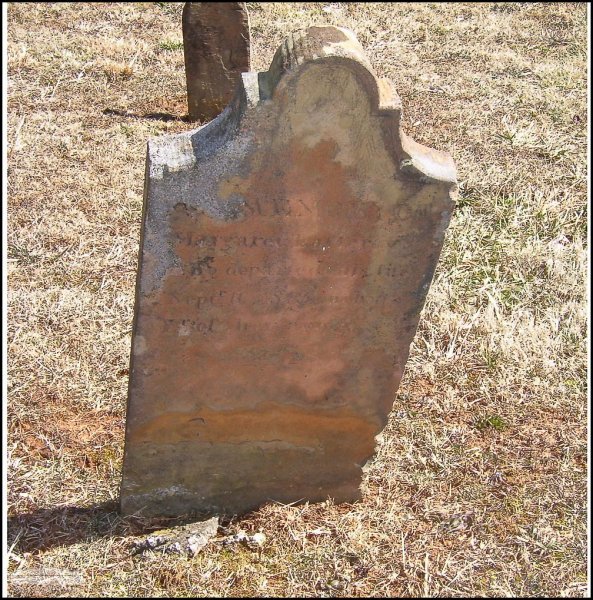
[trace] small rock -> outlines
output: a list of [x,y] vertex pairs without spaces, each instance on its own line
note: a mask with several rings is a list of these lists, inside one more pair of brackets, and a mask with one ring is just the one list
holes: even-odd
[[135,543],[132,550],[132,554],[138,554],[148,550],[159,550],[165,553],[174,554],[186,554],[190,556],[194,556],[201,551],[211,538],[215,536],[218,530],[219,517],[212,517],[210,520],[204,521],[156,532],[145,539]]
[[261,549],[264,545],[267,539],[264,533],[259,532],[252,535],[247,534],[244,530],[240,530],[237,534],[232,535],[223,540],[223,545],[227,546],[236,543],[240,543],[252,549]]
[[264,533],[258,532],[251,536],[251,541],[252,545],[253,545],[259,548],[259,547],[263,547],[266,541],[266,537]]

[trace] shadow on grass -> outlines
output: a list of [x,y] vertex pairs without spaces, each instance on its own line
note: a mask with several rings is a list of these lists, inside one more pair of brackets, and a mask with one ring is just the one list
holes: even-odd
[[119,513],[117,501],[109,501],[85,507],[64,506],[36,511],[8,517],[7,527],[8,539],[8,547],[17,553],[44,551],[59,546],[67,546],[102,539],[140,535],[146,534],[156,530],[197,521],[204,517],[189,516],[177,518],[148,518],[135,515],[123,516]]
[[105,115],[112,116],[120,116],[128,118],[156,120],[166,122],[176,121],[187,122],[195,122],[186,115],[181,116],[168,113],[158,112],[139,114],[133,113],[129,111],[117,109],[106,108],[101,112]]

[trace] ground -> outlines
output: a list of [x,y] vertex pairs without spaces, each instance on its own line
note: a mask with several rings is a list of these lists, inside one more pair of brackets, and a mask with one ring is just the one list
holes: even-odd
[[[123,448],[129,353],[147,137],[193,128],[183,117],[187,112],[181,31],[181,3],[25,3],[8,5],[8,437],[9,593],[13,596],[453,596],[587,596],[587,587],[587,169],[587,7],[585,3],[250,3],[254,69],[263,71],[286,33],[312,24],[335,24],[353,29],[379,75],[390,79],[402,98],[405,131],[419,142],[452,153],[458,168],[461,193],[389,423],[363,481],[363,500],[355,504],[268,505],[244,517],[231,519],[195,558],[129,551],[133,542],[167,522],[119,516],[117,506]],[[267,536],[262,548],[222,545],[221,539],[240,530]]]

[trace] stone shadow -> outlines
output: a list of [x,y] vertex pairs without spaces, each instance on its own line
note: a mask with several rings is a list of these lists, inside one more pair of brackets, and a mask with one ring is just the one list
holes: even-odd
[[163,528],[186,524],[210,517],[215,515],[188,515],[176,518],[147,518],[140,515],[122,516],[119,512],[119,504],[113,500],[84,507],[71,505],[37,510],[32,512],[9,516],[7,520],[8,547],[18,554],[26,552],[34,553],[48,550],[58,546],[68,546],[79,543],[91,542],[100,539],[141,535]]
[[112,116],[119,116],[128,118],[156,120],[166,122],[176,121],[185,122],[196,122],[187,115],[182,116],[163,112],[154,112],[141,114],[119,109],[106,108],[101,112],[105,115]]

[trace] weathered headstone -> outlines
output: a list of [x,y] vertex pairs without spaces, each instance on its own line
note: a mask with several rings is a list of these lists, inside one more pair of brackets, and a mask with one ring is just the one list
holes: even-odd
[[353,33],[341,28],[315,27],[286,38],[266,73],[244,73],[235,99],[219,117],[199,130],[150,140],[148,148],[144,213],[133,342],[121,506],[125,514],[143,509],[148,515],[173,515],[190,512],[241,513],[270,500],[286,503],[302,500],[352,501],[358,497],[362,465],[374,453],[375,437],[387,422],[453,207],[456,170],[449,155],[419,145],[400,132],[401,103],[387,81],[377,79]]
[[184,5],[182,16],[182,23],[189,115],[191,119],[210,120],[217,116],[231,101],[242,72],[250,71],[250,30],[247,10],[244,2],[215,2],[193,3],[189,2]]

